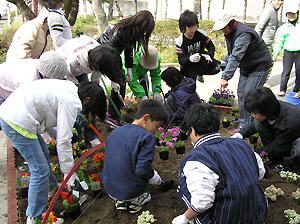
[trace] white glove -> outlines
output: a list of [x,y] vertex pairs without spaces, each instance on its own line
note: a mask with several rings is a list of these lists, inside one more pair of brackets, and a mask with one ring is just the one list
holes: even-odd
[[[75,180],[78,180],[79,183],[80,181],[76,174],[74,172],[67,183],[68,188],[71,192],[72,188],[71,187],[75,186]],[[66,178],[68,174],[64,174],[64,180]]]
[[132,68],[127,68],[127,77],[126,81],[129,82],[131,82],[133,77],[132,74]]
[[172,220],[172,224],[187,224],[191,222],[185,217],[185,214],[181,214],[183,215],[180,215],[176,217]]
[[146,96],[142,96],[144,97],[140,98],[140,101],[147,100],[149,98]]
[[238,133],[236,133],[230,137],[232,138],[236,138],[243,139],[243,138],[242,134]]
[[150,179],[149,180],[149,184],[151,184],[160,185],[162,181],[156,170],[154,170],[154,174],[152,178]]
[[154,100],[158,100],[158,101],[162,102],[163,100],[159,93],[158,92],[154,92],[153,97]]
[[199,62],[201,57],[199,53],[196,53],[194,54],[189,57],[189,59],[191,62],[195,63]]
[[204,60],[208,61],[212,62],[212,61],[211,57],[207,54],[200,54],[206,59]]
[[117,92],[120,90],[120,85],[118,83],[111,81],[111,86],[114,91]]

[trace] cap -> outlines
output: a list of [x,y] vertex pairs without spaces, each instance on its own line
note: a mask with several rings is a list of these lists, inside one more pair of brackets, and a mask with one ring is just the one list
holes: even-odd
[[293,13],[297,13],[299,10],[299,8],[297,4],[293,4],[292,3],[288,4],[285,11],[286,11],[286,15],[288,12]]
[[213,30],[219,30],[224,28],[233,18],[233,17],[232,13],[228,12],[229,11],[222,10],[222,11],[218,13],[216,20],[215,18],[215,23],[213,27]]
[[158,50],[153,46],[149,46],[148,49],[148,53],[149,53],[147,58],[146,59],[145,55],[143,51],[140,55],[139,61],[142,67],[146,68],[144,69],[152,70],[157,68],[158,66],[158,60],[157,62],[158,56]]
[[67,64],[66,60],[63,55],[59,53],[56,51],[47,51],[42,54],[39,59],[38,65],[38,69],[41,74],[45,77],[55,79],[63,79],[66,74],[67,70]]

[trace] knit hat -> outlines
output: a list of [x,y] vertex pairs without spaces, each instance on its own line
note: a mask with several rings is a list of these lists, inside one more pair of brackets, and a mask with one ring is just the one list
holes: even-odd
[[37,66],[39,71],[44,77],[54,79],[62,79],[65,77],[67,70],[67,63],[65,58],[59,53],[55,51],[47,51],[42,54],[39,59],[38,66]]
[[153,46],[149,46],[148,49],[148,54],[149,52],[147,59],[143,51],[141,54],[139,60],[140,65],[146,69],[151,70],[156,69],[158,67],[158,63],[157,58],[158,60],[158,50]]
[[213,30],[220,30],[224,28],[224,27],[228,25],[228,23],[233,19],[233,15],[230,12],[223,10],[222,11],[218,13],[216,18],[215,19],[215,23],[213,27]]

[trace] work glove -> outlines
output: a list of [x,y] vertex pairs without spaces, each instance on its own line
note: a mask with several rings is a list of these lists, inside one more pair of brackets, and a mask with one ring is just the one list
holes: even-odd
[[149,180],[149,184],[160,185],[162,181],[156,170],[154,170],[154,174],[152,178],[150,179]]
[[85,115],[81,114],[78,114],[76,119],[76,123],[80,126],[86,126],[88,122],[88,121]]
[[140,98],[140,101],[147,100],[149,98],[146,96],[142,96],[144,97]]
[[[76,179],[79,183],[80,181],[76,174],[74,173],[73,173],[66,185],[67,185],[70,192],[72,189],[72,187],[76,186],[75,185],[75,181]],[[66,178],[68,174],[64,174],[64,179]]]
[[190,219],[189,221],[185,216],[185,214],[181,214],[183,215],[180,215],[176,217],[172,220],[172,224],[186,224],[190,223]]
[[157,101],[163,102],[163,100],[159,93],[158,92],[154,92],[153,97],[154,100],[159,100]]
[[210,56],[211,55],[205,54],[201,54],[205,59],[207,61],[212,62],[212,60]]
[[230,137],[232,138],[236,138],[243,139],[243,135],[239,133],[235,133],[235,134]]
[[114,91],[117,92],[120,90],[120,85],[118,83],[111,81],[111,86]]
[[131,82],[133,77],[132,74],[132,68],[127,68],[127,77],[126,81],[129,82]]
[[189,59],[191,62],[195,63],[199,62],[201,57],[199,53],[196,53],[194,54],[189,57]]
[[227,62],[226,61],[222,61],[220,65],[221,70],[224,71],[227,65]]

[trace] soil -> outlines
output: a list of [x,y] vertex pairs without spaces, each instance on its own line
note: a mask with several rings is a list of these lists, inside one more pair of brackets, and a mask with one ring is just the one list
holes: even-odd
[[[183,214],[186,210],[185,206],[176,193],[176,187],[178,183],[178,173],[180,161],[192,148],[190,137],[185,142],[186,150],[185,154],[177,155],[175,150],[171,151],[168,160],[161,160],[158,152],[156,152],[153,164],[154,169],[157,170],[163,181],[171,184],[165,188],[161,186],[156,186],[150,185],[147,190],[152,196],[151,201],[143,206],[143,211],[149,210],[157,220],[155,223],[162,224],[171,223],[173,218],[178,215]],[[121,224],[136,223],[141,211],[135,214],[131,214],[125,211],[115,210],[113,200],[103,191],[101,195],[95,199],[91,192],[87,191],[88,198],[81,207],[81,214],[76,221],[66,216],[64,223],[67,224],[71,223],[108,224],[116,223]],[[280,223],[288,223],[283,212],[287,209],[294,209],[299,215],[300,211],[299,203],[293,199],[292,194],[299,186],[299,181],[292,183],[286,181],[273,171],[276,164],[270,163],[268,172],[263,179],[258,182],[263,190],[272,184],[277,188],[281,188],[284,192],[284,196],[279,197],[275,202],[269,202],[269,209],[268,213],[267,224]],[[27,198],[18,198],[19,224],[26,223],[26,217],[25,212],[27,205]],[[91,154],[88,159],[84,170],[86,181],[89,174],[97,173]],[[105,139],[112,130],[107,124],[97,122],[98,130]],[[53,210],[58,217],[62,217],[59,215],[64,209],[61,197],[57,201]],[[21,166],[24,161],[20,154],[15,150],[16,167]],[[231,124],[229,128],[223,128],[221,123],[220,129],[220,133],[224,138],[229,130],[237,127]],[[126,122],[132,122],[135,110],[131,110],[129,117],[125,115],[123,117]],[[51,156],[51,162],[54,164],[58,163],[57,156]],[[299,173],[299,170],[293,170],[291,171]],[[230,116],[234,121],[234,117]],[[254,146],[249,143],[252,148]],[[220,116],[225,115],[221,113]]]

